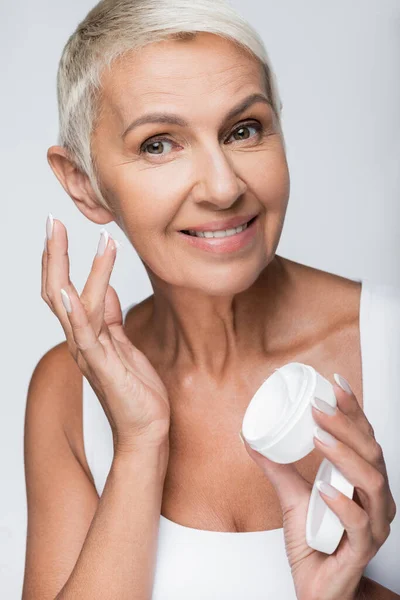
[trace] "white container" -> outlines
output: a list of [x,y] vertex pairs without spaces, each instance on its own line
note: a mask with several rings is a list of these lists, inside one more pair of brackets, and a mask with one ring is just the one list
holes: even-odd
[[[299,362],[292,362],[274,370],[271,376],[264,381],[251,400],[244,415],[242,426],[242,433],[248,444],[255,450],[274,462],[285,464],[300,460],[314,449],[314,428],[316,424],[312,415],[311,399],[315,396],[320,398],[332,406],[336,406],[336,399],[332,384],[318,373],[313,367]],[[321,498],[318,489],[314,483],[309,502],[306,525],[306,542],[312,548],[331,555],[337,547],[345,529],[339,519]],[[355,488],[329,460],[325,459],[321,463],[315,481],[320,479],[332,485],[351,499]]]

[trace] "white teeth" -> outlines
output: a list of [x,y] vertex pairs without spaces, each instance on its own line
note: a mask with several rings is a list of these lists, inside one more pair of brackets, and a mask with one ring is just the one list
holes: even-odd
[[234,235],[242,231],[247,228],[248,224],[249,223],[245,223],[245,224],[235,228],[224,230],[217,231],[213,231],[197,232],[189,229],[189,234],[198,237],[212,238],[212,237],[216,238],[220,238]]

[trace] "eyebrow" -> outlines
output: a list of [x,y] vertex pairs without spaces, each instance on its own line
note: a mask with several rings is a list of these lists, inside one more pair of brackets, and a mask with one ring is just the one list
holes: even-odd
[[[128,133],[138,126],[149,123],[166,123],[186,127],[190,125],[184,118],[172,113],[168,113],[154,112],[138,118],[132,122],[122,134],[120,138],[124,139]],[[242,100],[234,107],[229,111],[225,117],[224,122],[227,122],[240,114],[255,103],[260,102],[271,106],[271,103],[265,95],[260,93],[253,93]]]

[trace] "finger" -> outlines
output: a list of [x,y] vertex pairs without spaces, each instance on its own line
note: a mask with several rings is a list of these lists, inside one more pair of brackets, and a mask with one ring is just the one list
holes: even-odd
[[[355,424],[375,442],[370,448],[369,457],[366,457],[378,470],[384,474],[387,479],[387,469],[383,454],[383,450],[380,444],[376,443],[375,434],[373,427],[367,418],[351,388],[347,380],[342,381],[344,378],[338,374],[334,374],[335,383],[334,385],[337,402],[340,411],[345,413]],[[396,514],[396,505],[390,487],[389,482],[387,481],[388,489],[388,509],[389,521],[392,522]]]
[[[387,510],[387,515],[391,523],[393,521],[396,511],[396,505],[389,484],[386,466],[382,448],[373,437],[367,434],[362,430],[346,415],[341,410],[337,408],[334,414],[328,415],[317,408],[317,406],[324,408],[325,404],[321,399],[317,398],[312,400],[313,408],[313,418],[320,427],[351,448],[381,473],[386,479],[388,487]],[[361,490],[361,495],[365,498]]]
[[51,309],[51,304],[47,296],[45,288],[47,277],[47,262],[48,258],[47,249],[47,237],[46,237],[41,259],[41,297],[49,306]]
[[72,349],[72,332],[70,324],[62,304],[60,293],[60,288],[69,289],[74,287],[70,280],[69,273],[68,240],[67,233],[64,225],[57,219],[53,219],[51,215],[48,222],[53,223],[52,227],[47,228],[50,236],[47,242],[47,259],[44,277],[45,277],[44,288],[50,307],[59,320],[63,328],[70,350]]
[[321,399],[317,397],[313,397],[311,401],[313,406],[312,410],[313,418],[319,426],[330,433],[336,438],[351,448],[373,466],[379,470],[387,478],[386,464],[384,460],[382,447],[378,444],[374,437],[370,436],[360,424],[341,411],[339,407],[333,408]]
[[358,454],[354,450],[335,438],[329,433],[316,427],[315,433],[321,437],[322,441],[314,436],[315,447],[323,453],[325,457],[333,463],[350,483],[357,488],[364,508],[370,519],[374,535],[376,539],[380,539],[384,534],[387,528],[388,516],[388,506],[390,497],[387,479],[384,475]]
[[105,304],[104,319],[109,331],[111,340],[117,353],[127,369],[128,369],[136,376],[143,379],[143,374],[146,373],[148,360],[133,344],[125,332],[125,325],[123,321],[122,311],[120,301],[114,288],[109,284],[106,291]]
[[[358,400],[347,381],[346,379],[344,384],[342,377],[335,373],[334,376],[335,383],[333,385],[338,407],[341,411],[358,424],[360,428],[372,437],[375,437],[373,428],[362,409]],[[341,380],[343,386],[351,390],[350,392],[345,389],[343,389],[339,383]]]
[[[80,298],[88,314],[95,332],[99,333],[106,316],[106,295],[110,280],[116,257],[116,244],[106,229],[102,228],[96,254],[93,260],[91,269]],[[115,310],[112,310],[112,321],[116,318],[122,323],[122,315],[121,311],[117,312],[114,316]],[[111,324],[106,321],[107,325]]]
[[[370,525],[370,520],[366,511],[349,498],[334,487],[325,482],[317,482],[321,497],[328,506],[337,516],[345,529],[352,559],[349,567],[364,568],[375,553],[374,541]],[[347,552],[343,548],[342,552]]]
[[125,381],[127,372],[126,368],[117,355],[114,348],[107,328],[103,327],[99,335],[96,334],[93,328],[86,312],[75,289],[68,288],[59,292],[63,306],[71,327],[74,342],[77,349],[82,355],[89,367],[95,374],[101,385],[103,390],[112,389],[117,381],[121,387],[121,382]]
[[125,334],[123,318],[121,304],[118,296],[113,286],[109,284],[106,291],[105,299],[104,320],[107,325],[109,330],[116,339],[127,342],[129,340]]

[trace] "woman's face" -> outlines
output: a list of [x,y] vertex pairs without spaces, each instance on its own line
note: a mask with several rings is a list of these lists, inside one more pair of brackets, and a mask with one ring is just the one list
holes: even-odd
[[[145,265],[153,284],[159,280],[176,286],[194,288],[208,295],[232,295],[249,287],[273,258],[279,241],[289,197],[290,181],[283,143],[272,107],[264,101],[254,102],[243,111],[227,119],[227,114],[253,94],[266,94],[261,67],[257,61],[239,50],[230,42],[212,34],[202,33],[190,41],[169,40],[146,46],[138,53],[129,53],[114,63],[111,70],[103,75],[102,116],[93,134],[92,145],[103,192],[113,210],[117,222],[130,240]],[[234,216],[257,214],[256,229],[250,243],[233,252],[216,253],[203,250],[190,243],[191,238],[180,232],[214,221],[221,221]],[[151,113],[173,114],[176,122],[144,122],[133,127],[132,122]]]

